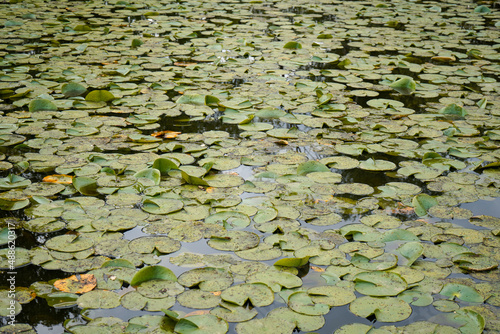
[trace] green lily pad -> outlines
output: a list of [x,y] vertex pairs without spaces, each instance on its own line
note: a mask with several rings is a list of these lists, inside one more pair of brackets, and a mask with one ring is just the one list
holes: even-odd
[[98,309],[111,309],[120,306],[120,296],[116,293],[112,291],[100,290],[94,290],[81,295],[76,301],[79,307],[83,308]]
[[163,215],[179,211],[185,206],[182,201],[176,199],[160,198],[150,198],[143,201],[142,209],[147,212],[154,214]]
[[217,97],[209,95],[191,94],[185,94],[179,98],[176,102],[178,104],[184,104],[199,105],[197,106],[204,105],[217,105],[219,101]]
[[376,271],[372,272],[358,273],[353,280],[355,283],[355,289],[362,294],[372,296],[395,296],[407,289],[407,282],[399,275],[391,272]]
[[296,327],[296,323],[289,321],[278,321],[274,318],[267,317],[260,319],[255,319],[241,323],[237,324],[236,329],[237,334],[252,334],[256,333],[269,334],[291,334]]
[[279,292],[283,286],[284,287],[289,289],[301,286],[303,281],[298,277],[290,273],[272,270],[271,269],[264,272],[259,272],[251,274],[247,276],[246,283],[262,283],[270,287],[274,292]]
[[330,307],[346,305],[357,299],[352,288],[336,286],[317,286],[308,289],[307,292],[311,298],[314,303],[325,304],[330,306]]
[[188,290],[184,292],[177,296],[177,301],[181,306],[197,309],[207,309],[212,308],[218,305],[221,299],[218,295],[216,295],[210,292],[194,289],[196,290]]
[[246,215],[242,213],[234,211],[222,211],[215,214],[211,215],[205,219],[205,223],[210,224],[221,223],[226,229],[235,228],[242,228],[250,225],[250,218]]
[[393,163],[389,161],[383,160],[379,160],[367,159],[369,160],[361,161],[358,167],[361,169],[365,170],[376,171],[386,171],[396,169],[397,166]]
[[477,290],[472,287],[467,286],[462,284],[449,283],[444,285],[439,293],[452,299],[457,298],[464,301],[468,302],[479,303],[483,303],[484,299],[477,291]]
[[212,291],[218,291],[223,290],[227,288],[233,283],[233,279],[230,273],[229,273],[224,269],[220,268],[206,267],[204,268],[198,268],[185,272],[178,277],[178,282],[182,285],[188,287],[192,287],[197,286],[200,290],[209,292]]
[[425,306],[431,305],[433,302],[433,298],[431,294],[423,292],[417,291],[408,290],[401,293],[396,297],[405,301],[411,305],[424,307]]
[[20,176],[12,174],[9,174],[8,176],[4,178],[0,178],[0,190],[6,190],[18,188],[24,188],[32,184],[30,180]]
[[451,313],[447,313],[442,317],[442,321],[447,324],[450,324],[455,327],[459,329],[462,334],[482,333],[484,329],[486,324],[485,320],[482,315],[472,310],[466,309],[461,309]]
[[464,117],[468,114],[466,110],[462,107],[456,104],[452,104],[448,105],[439,110],[439,113],[446,115],[451,115],[455,116]]
[[375,257],[371,259],[364,256],[356,253],[351,258],[351,263],[358,268],[366,270],[386,270],[395,267],[397,264],[397,256],[391,254],[385,253],[379,256]]
[[51,100],[45,99],[36,99],[32,101],[31,101],[29,105],[29,110],[30,112],[43,111],[57,111],[58,109],[56,105]]
[[289,42],[287,42],[283,47],[283,48],[288,49],[301,49],[302,47],[302,45],[300,43],[293,41]]
[[172,253],[180,249],[181,245],[179,241],[170,238],[166,236],[158,236],[154,237],[143,237],[137,238],[133,240],[129,243],[129,248],[137,253],[146,254],[151,253],[156,250],[161,253],[167,254]]
[[0,316],[5,317],[18,315],[20,313],[22,309],[22,305],[17,301],[9,298],[0,298]]
[[73,179],[72,183],[76,190],[80,192],[81,194],[90,196],[97,195],[97,181],[91,178],[87,177],[77,177]]
[[79,297],[79,295],[74,293],[64,292],[55,292],[48,294],[45,298],[46,300],[48,305],[57,309],[62,308],[68,308],[77,305],[77,301]]
[[258,235],[254,233],[246,231],[235,231],[231,230],[222,235],[216,235],[212,236],[208,243],[209,246],[215,249],[227,251],[241,251],[253,248],[259,245],[260,239]]
[[288,299],[288,304],[289,308],[296,312],[301,314],[312,315],[323,315],[328,313],[330,309],[329,305],[324,304],[320,303],[315,303],[308,293],[300,291],[299,292],[295,292],[290,295]]
[[434,206],[438,205],[438,201],[433,197],[429,195],[425,194],[420,194],[415,196],[414,196],[412,200],[412,205],[414,206],[416,214],[422,217],[427,215],[427,211]]
[[424,248],[420,242],[407,242],[399,247],[396,252],[404,258],[400,258],[400,262],[401,264],[409,267],[410,266],[423,254],[424,250]]
[[379,321],[384,322],[398,322],[406,319],[412,314],[412,309],[410,305],[403,300],[391,297],[373,297],[365,296],[355,300],[351,303],[349,308],[351,312],[358,316],[366,318],[366,317],[373,316]]
[[452,261],[456,264],[461,268],[466,270],[475,271],[487,271],[498,267],[498,261],[490,257],[485,256],[480,254],[470,253],[463,253],[457,255],[453,257]]
[[226,321],[215,316],[210,314],[206,314],[204,315],[194,315],[184,318],[180,319],[176,324],[174,329],[176,333],[185,334],[207,334],[211,333],[216,334],[225,334],[228,330],[228,325]]
[[69,83],[62,85],[61,90],[62,94],[66,97],[74,97],[79,96],[86,92],[87,89],[82,85],[78,83]]
[[330,169],[321,163],[316,161],[309,161],[307,162],[301,163],[297,168],[297,174],[300,175],[306,175],[313,172],[330,172]]
[[222,292],[221,297],[224,301],[243,306],[247,301],[251,303],[254,307],[258,307],[270,305],[274,300],[274,293],[267,285],[259,283],[244,283],[230,287]]
[[233,304],[234,303],[221,302],[218,307],[215,308],[210,311],[210,314],[214,315],[229,322],[244,322],[249,320],[255,317],[258,313],[256,309],[249,309],[245,307]]
[[46,241],[45,246],[50,249],[62,252],[66,252],[71,253],[85,250],[90,248],[94,246],[94,242],[92,239],[75,235],[68,234],[54,237]]
[[129,283],[133,286],[137,286],[144,282],[152,280],[165,280],[177,282],[177,278],[173,272],[169,269],[165,267],[161,266],[149,266],[143,268],[136,273],[132,279],[133,280]]
[[85,100],[89,102],[107,102],[111,101],[115,99],[114,95],[108,91],[104,90],[93,90],[86,95]]
[[398,92],[405,95],[408,95],[412,93],[416,90],[416,85],[415,81],[411,78],[407,77],[404,77],[394,82],[390,85],[389,86]]
[[[149,186],[154,185],[156,186],[160,184],[161,178],[161,174],[159,170],[155,168],[147,168],[137,172],[134,176],[137,179],[145,186]],[[141,182],[141,179],[145,179],[146,182]]]

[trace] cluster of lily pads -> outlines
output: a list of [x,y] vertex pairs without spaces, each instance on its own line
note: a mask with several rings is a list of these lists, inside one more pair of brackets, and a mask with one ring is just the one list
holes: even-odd
[[[61,272],[61,277],[51,280],[34,279],[25,286],[16,286],[15,314],[23,318],[26,304],[41,299],[52,309],[74,311],[79,317],[59,320],[60,329],[70,333],[291,333],[295,331],[326,333],[493,333],[500,330],[500,289],[499,278],[500,218],[462,207],[467,203],[498,201],[500,184],[499,16],[496,8],[471,1],[243,1],[205,2],[191,1],[98,1],[46,2],[38,0],[15,0],[0,5],[0,25],[4,25],[0,50],[0,271]],[[4,319],[0,331],[7,333],[34,333],[37,323],[7,325]],[[9,288],[0,288],[0,315],[9,316]],[[9,233],[14,228],[17,234],[14,267],[9,262]],[[109,315],[112,309],[125,311],[122,317]],[[35,242],[22,241],[28,234]]]

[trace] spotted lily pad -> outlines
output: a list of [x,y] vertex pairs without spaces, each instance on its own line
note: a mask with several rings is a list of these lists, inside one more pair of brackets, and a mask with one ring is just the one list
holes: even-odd
[[77,299],[77,303],[79,307],[83,308],[100,309],[109,309],[117,307],[120,305],[120,296],[113,291],[97,290],[93,290],[82,295]]
[[279,292],[282,287],[291,288],[298,287],[302,285],[302,280],[298,277],[290,273],[272,270],[266,270],[268,271],[254,273],[249,275],[246,280],[247,283],[261,283],[265,284],[271,288],[275,292]]
[[248,300],[254,307],[265,306],[270,305],[274,300],[274,293],[267,285],[259,283],[245,283],[230,287],[222,292],[221,297],[224,301],[243,306]]
[[358,316],[366,318],[366,317],[373,316],[379,321],[384,322],[398,322],[406,319],[412,314],[412,309],[410,305],[403,300],[391,297],[373,297],[365,296],[355,300],[351,303],[349,308],[351,312]]
[[143,201],[142,209],[148,213],[159,214],[167,214],[181,210],[184,206],[183,202],[179,200],[175,199],[161,198],[150,198]]
[[218,291],[223,290],[230,286],[233,282],[232,276],[225,270],[221,268],[206,267],[204,268],[199,268],[193,269],[182,274],[178,278],[178,282],[182,285],[189,287],[197,286],[200,289],[204,291]]
[[45,244],[46,247],[50,249],[62,252],[69,252],[69,253],[81,251],[88,249],[94,245],[94,241],[92,239],[79,236],[75,235],[68,234],[54,237],[48,240]]

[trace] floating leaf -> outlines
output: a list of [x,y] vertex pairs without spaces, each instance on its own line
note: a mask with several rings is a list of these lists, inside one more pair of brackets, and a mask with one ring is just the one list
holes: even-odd
[[66,97],[74,97],[79,96],[86,92],[86,88],[82,85],[78,83],[67,83],[62,86],[61,89],[62,94]]
[[224,269],[220,268],[206,267],[204,268],[198,268],[185,272],[179,276],[178,281],[180,284],[189,287],[197,286],[200,289],[204,291],[218,291],[223,290],[227,288],[233,283],[233,279],[230,273],[229,273]]
[[330,309],[328,305],[320,303],[314,303],[312,298],[308,293],[299,291],[300,292],[295,292],[290,295],[288,299],[288,304],[289,308],[296,312],[301,314],[312,315],[323,315],[328,313]]
[[87,177],[78,177],[74,178],[72,183],[76,190],[80,192],[81,194],[90,196],[99,194],[97,192],[97,181],[91,178]]
[[157,158],[153,163],[152,167],[155,169],[159,170],[162,176],[168,175],[169,170],[177,169],[178,168],[178,164],[177,164],[172,160],[165,158]]
[[150,267],[145,267],[140,270],[135,274],[130,283],[133,286],[137,286],[144,282],[155,280],[166,280],[176,282],[177,278],[173,272],[169,269],[165,267],[161,266],[148,266]]
[[45,298],[47,302],[48,306],[53,307],[57,309],[68,308],[73,307],[77,305],[77,301],[79,297],[80,296],[75,293],[63,292],[55,292],[47,295]]
[[302,47],[302,45],[300,43],[293,41],[289,42],[287,42],[283,47],[286,49],[301,49]]
[[182,96],[175,102],[178,104],[184,104],[199,105],[197,106],[203,105],[212,106],[212,105],[216,106],[219,102],[219,100],[217,97],[209,95],[190,94],[186,94]]
[[491,9],[488,7],[484,5],[481,5],[474,8],[474,10],[475,13],[487,14],[491,12]]
[[142,206],[143,210],[149,213],[158,214],[166,214],[174,212],[181,210],[184,206],[183,202],[179,200],[175,199],[161,198],[153,198],[149,199],[145,199]]
[[415,209],[415,213],[420,216],[425,216],[427,215],[427,211],[434,206],[438,205],[438,204],[437,200],[433,197],[429,195],[425,194],[419,194],[415,196],[414,196],[412,200],[412,204]]
[[452,299],[457,298],[464,301],[468,302],[479,303],[483,303],[484,301],[483,297],[473,288],[462,284],[450,283],[444,285],[440,292],[443,295],[449,297]]
[[307,175],[308,173],[317,172],[330,172],[330,169],[321,163],[316,161],[310,161],[302,163],[297,167],[297,174],[300,175]]
[[391,297],[372,297],[367,296],[358,298],[351,303],[349,308],[351,312],[358,316],[365,318],[371,316],[375,316],[376,320],[382,322],[398,322],[406,319],[412,314],[412,309],[409,304],[404,301],[403,300]]
[[416,84],[414,80],[408,77],[404,77],[394,82],[390,85],[389,86],[398,92],[405,95],[408,95],[414,92],[416,88]]
[[219,334],[225,334],[228,330],[228,325],[226,321],[215,316],[210,314],[204,315],[194,315],[184,318],[180,319],[176,324],[174,329],[176,333],[185,334],[204,334],[208,333]]
[[29,110],[30,112],[43,111],[57,111],[58,109],[56,105],[50,100],[46,99],[37,99],[32,101],[31,101],[29,105]]
[[120,296],[116,293],[112,291],[98,290],[93,290],[82,295],[77,299],[77,303],[79,307],[83,308],[98,309],[109,309],[117,307],[120,305]]
[[242,306],[248,301],[255,307],[258,307],[270,305],[274,300],[274,293],[267,285],[258,283],[244,283],[230,287],[222,292],[221,297],[223,300]]
[[288,289],[301,286],[303,281],[298,277],[290,273],[271,270],[268,270],[264,272],[259,272],[252,274],[248,276],[246,281],[249,283],[261,283],[265,284],[271,288],[275,292],[279,292],[282,286],[288,288]]
[[365,295],[374,296],[395,296],[407,289],[407,282],[399,275],[391,272],[376,271],[372,272],[360,273],[354,277],[355,286],[355,290]]
[[463,253],[457,255],[453,257],[452,261],[457,264],[461,268],[466,270],[475,271],[485,271],[493,269],[498,267],[498,261],[490,257],[485,256],[480,254],[470,253]]
[[24,188],[30,185],[31,181],[30,180],[20,176],[14,174],[10,174],[6,177],[2,178],[0,178],[0,190],[5,190],[19,188]]
[[446,115],[453,115],[455,116],[464,117],[468,114],[464,108],[455,104],[451,104],[449,105],[448,105],[439,110],[439,113]]
[[85,100],[91,102],[107,102],[111,101],[115,99],[114,95],[108,91],[104,90],[94,90],[92,91],[86,95]]

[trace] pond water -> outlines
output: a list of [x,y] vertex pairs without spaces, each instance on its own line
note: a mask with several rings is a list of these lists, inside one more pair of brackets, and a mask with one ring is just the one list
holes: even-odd
[[0,4],[0,100],[0,332],[53,333],[369,333],[498,333],[499,328],[500,194],[499,5],[495,2],[446,0],[442,1],[245,1],[96,1],[46,2],[38,0],[14,0]]

